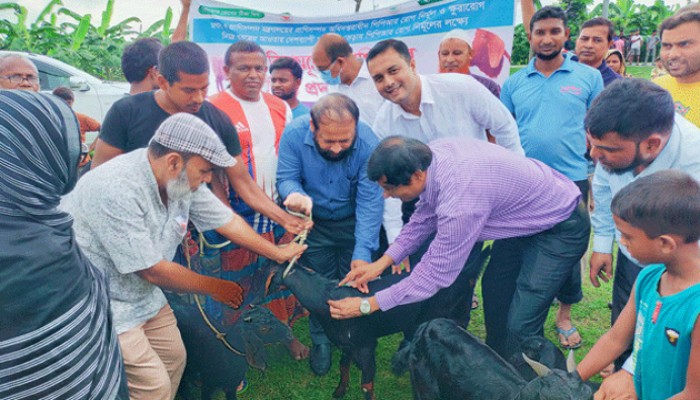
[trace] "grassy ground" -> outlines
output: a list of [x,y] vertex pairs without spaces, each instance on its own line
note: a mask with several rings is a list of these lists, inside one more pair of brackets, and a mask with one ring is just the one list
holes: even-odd
[[[329,399],[339,379],[339,374],[337,364],[340,357],[339,351],[335,349],[333,355],[333,366],[330,373],[323,377],[315,377],[310,370],[307,361],[294,361],[282,351],[275,351],[276,359],[265,372],[250,369],[247,376],[250,385],[248,391],[238,397],[244,400],[268,400],[272,399],[301,400]],[[611,282],[600,288],[594,288],[584,273],[584,300],[573,308],[573,319],[583,338],[585,344],[575,353],[579,361],[588,351],[592,345],[609,327],[610,311],[607,304],[611,297]],[[376,398],[384,400],[406,400],[412,397],[408,375],[397,377],[390,372],[390,360],[401,339],[401,334],[381,338],[377,350],[377,376],[375,382]],[[360,373],[354,366],[351,372],[351,386],[345,400],[364,400],[359,387]],[[485,334],[482,307],[472,312],[472,322],[468,330],[483,339]],[[545,325],[546,337],[557,344],[554,319],[558,307],[554,304],[550,310],[549,317]],[[302,318],[295,324],[294,331],[303,343],[310,344],[307,320]],[[224,395],[220,392],[214,399],[225,399]],[[477,293],[481,290],[477,284]]]

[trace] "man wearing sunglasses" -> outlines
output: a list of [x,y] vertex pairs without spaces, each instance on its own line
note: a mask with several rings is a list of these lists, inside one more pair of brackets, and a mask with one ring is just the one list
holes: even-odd
[[12,90],[17,89],[39,92],[40,88],[39,83],[38,71],[35,65],[28,59],[21,55],[11,54],[0,58],[0,89],[8,89]]

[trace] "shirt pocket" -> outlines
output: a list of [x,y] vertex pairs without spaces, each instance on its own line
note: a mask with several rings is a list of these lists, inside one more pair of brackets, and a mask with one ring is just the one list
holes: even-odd
[[343,175],[337,178],[334,184],[335,186],[334,191],[338,200],[345,202],[354,201],[357,191],[357,187],[358,177],[347,174],[343,174]]

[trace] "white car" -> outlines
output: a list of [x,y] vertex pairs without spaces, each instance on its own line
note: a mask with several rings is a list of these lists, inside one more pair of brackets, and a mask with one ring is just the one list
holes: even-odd
[[127,95],[129,90],[129,84],[125,82],[104,81],[63,62],[47,56],[22,52],[0,51],[0,56],[11,53],[22,54],[31,60],[38,69],[41,91],[50,93],[59,86],[69,87],[73,90],[75,98],[73,109],[77,112],[88,115],[101,123],[112,104]]

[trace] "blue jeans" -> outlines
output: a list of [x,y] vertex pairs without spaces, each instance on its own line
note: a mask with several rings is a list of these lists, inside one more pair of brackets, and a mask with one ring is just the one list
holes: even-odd
[[561,287],[565,284],[587,248],[590,229],[590,223],[586,207],[581,203],[568,218],[550,229],[531,236],[505,239],[495,241],[492,248],[491,259],[482,279],[482,286],[487,337],[486,343],[506,359],[516,350],[524,339],[530,336],[544,334],[543,327],[551,304]]

